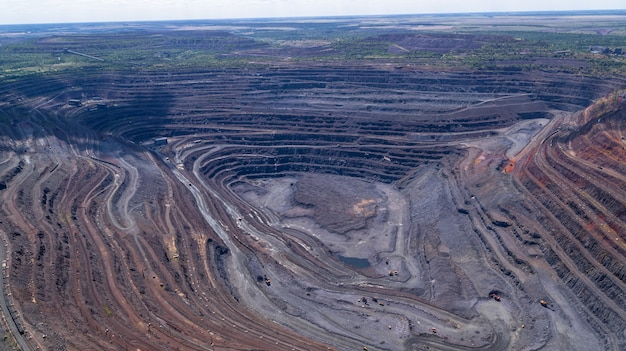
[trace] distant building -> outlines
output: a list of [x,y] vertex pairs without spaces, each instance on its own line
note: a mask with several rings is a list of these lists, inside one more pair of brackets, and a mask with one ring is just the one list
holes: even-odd
[[605,49],[605,47],[597,46],[591,46],[590,48],[590,52],[594,54],[598,54],[602,53]]
[[157,146],[161,146],[169,144],[166,137],[159,137],[154,139],[154,145]]

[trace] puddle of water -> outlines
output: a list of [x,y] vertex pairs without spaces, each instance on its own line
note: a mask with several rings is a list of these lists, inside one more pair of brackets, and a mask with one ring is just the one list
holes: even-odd
[[342,262],[357,268],[367,268],[371,266],[370,262],[366,259],[351,257],[341,256],[340,254],[339,258]]

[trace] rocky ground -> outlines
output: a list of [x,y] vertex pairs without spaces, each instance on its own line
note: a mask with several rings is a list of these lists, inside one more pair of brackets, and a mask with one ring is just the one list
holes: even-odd
[[[275,62],[263,65],[209,70],[184,69],[166,74],[158,70],[110,71],[3,81],[0,113],[0,232],[8,244],[2,253],[5,317],[15,336],[6,341],[7,349],[86,350],[553,350],[620,350],[626,348],[626,245],[625,111],[621,96],[609,94],[624,83],[624,77],[598,78],[555,72],[462,71],[375,60],[364,62]],[[403,46],[431,44],[432,40],[402,38]],[[477,45],[474,37],[466,42],[467,49]]]

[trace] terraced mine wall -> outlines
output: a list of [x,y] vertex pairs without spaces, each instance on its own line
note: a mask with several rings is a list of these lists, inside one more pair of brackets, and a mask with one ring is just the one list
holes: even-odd
[[[623,244],[624,236],[624,196],[622,189],[624,178],[620,176],[622,164],[614,161],[623,156],[623,110],[609,112],[585,122],[586,111],[579,113],[579,124],[557,132],[542,144],[521,175],[522,184],[549,214],[541,222],[552,234],[556,247],[547,245],[543,248],[547,262],[555,269],[560,279],[571,288],[580,299],[588,302],[587,306],[595,318],[594,322],[616,334],[623,330],[624,308],[623,292],[625,287],[626,269],[622,258],[626,252]],[[555,193],[568,195],[555,197]],[[559,252],[567,253],[566,257]]]
[[[16,305],[11,315],[38,349],[263,350],[416,350],[428,347],[447,350],[560,349],[623,349],[626,345],[625,255],[624,110],[620,103],[598,115],[584,110],[625,83],[622,76],[604,78],[549,71],[434,69],[398,59],[389,61],[279,61],[232,68],[116,69],[33,75],[0,83],[0,161],[1,233],[8,238],[9,290],[4,297]],[[266,46],[244,39],[234,45],[243,50],[262,50]],[[220,51],[219,40],[196,38]],[[52,37],[41,45],[57,47]]]

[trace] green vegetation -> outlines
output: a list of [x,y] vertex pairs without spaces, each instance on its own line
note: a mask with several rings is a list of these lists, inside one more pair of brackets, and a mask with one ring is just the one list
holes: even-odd
[[[63,72],[85,73],[94,70],[131,70],[223,69],[275,64],[282,61],[369,60],[384,60],[451,69],[514,71],[551,71],[596,76],[623,74],[626,70],[626,56],[618,54],[620,48],[626,50],[626,27],[626,19],[618,16],[584,16],[584,26],[573,16],[505,16],[493,18],[476,16],[463,19],[446,16],[427,18],[405,16],[385,18],[348,18],[325,21],[271,22],[254,21],[237,23],[227,26],[221,22],[213,27],[209,25],[191,30],[182,24],[179,30],[162,28],[87,34],[45,34],[25,36],[21,41],[15,39],[0,46],[0,79],[36,74]],[[591,53],[591,48],[608,48],[609,52]]]
[[15,339],[11,333],[7,332],[3,336],[2,341],[4,345],[4,347],[0,347],[0,348],[4,349],[5,346],[8,349],[17,349],[18,347],[18,345]]
[[112,310],[105,304],[102,305],[105,312],[107,316],[112,317],[114,314]]

